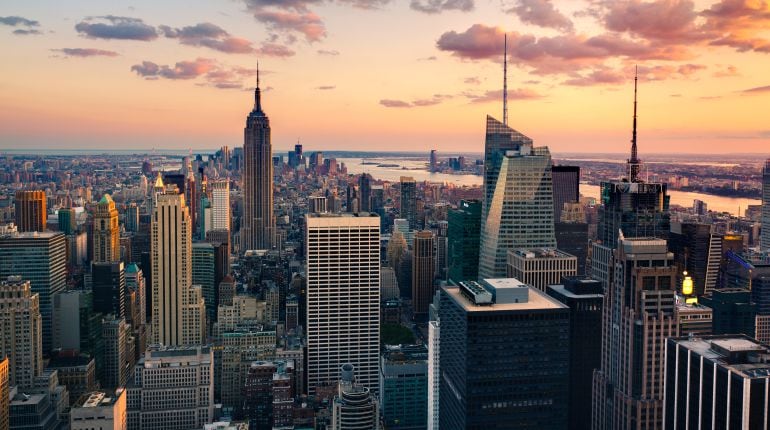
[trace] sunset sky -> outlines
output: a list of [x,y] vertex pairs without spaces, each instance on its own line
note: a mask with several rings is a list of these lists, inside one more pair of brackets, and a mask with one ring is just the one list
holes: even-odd
[[5,56],[0,69],[0,148],[90,149],[210,149],[241,146],[245,118],[252,106],[256,63],[260,65],[264,107],[271,120],[274,151],[289,149],[298,139],[309,149],[482,151],[486,113],[501,118],[503,33],[508,33],[509,69],[509,124],[555,152],[627,152],[630,137],[634,65],[639,65],[639,152],[695,152],[699,153],[770,152],[770,3],[758,0],[635,1],[611,0],[154,0],[125,1],[81,0],[9,0],[0,5],[0,41]]

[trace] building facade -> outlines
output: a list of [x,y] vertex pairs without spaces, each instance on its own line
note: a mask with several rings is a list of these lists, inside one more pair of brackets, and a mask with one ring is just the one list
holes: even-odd
[[407,219],[410,230],[416,230],[418,227],[417,204],[417,184],[413,177],[402,176],[400,179],[400,218]]
[[420,231],[415,234],[413,242],[412,263],[412,306],[415,318],[419,318],[423,319],[427,317],[428,307],[432,299],[434,292],[435,264],[436,264],[436,239],[431,231]]
[[380,409],[386,428],[397,430],[419,430],[426,429],[428,414],[428,351],[424,345],[404,345],[397,347],[388,347],[381,358],[380,365],[380,385],[379,389]]
[[[567,427],[568,409],[569,341],[569,309],[554,299],[513,279],[488,279],[481,284],[473,281],[460,283],[459,287],[442,287],[439,309],[441,327],[439,423],[441,430],[493,428],[498,429],[563,429]],[[482,367],[482,362],[495,364]]]
[[506,277],[506,256],[508,250],[520,248],[556,248],[554,228],[551,165],[551,157],[547,147],[533,147],[531,139],[487,116],[487,134],[485,148],[484,198],[480,239],[479,264],[479,279]]
[[448,278],[455,282],[474,280],[478,279],[478,266],[480,239],[481,213],[482,205],[480,200],[460,200],[457,209],[449,209],[448,214]]
[[151,253],[152,269],[152,327],[153,343],[170,346],[177,345],[194,345],[203,343],[205,332],[205,307],[201,289],[192,285],[192,222],[185,204],[184,196],[174,191],[168,191],[158,196],[153,215],[152,230],[152,249]]
[[270,120],[262,109],[261,100],[261,91],[257,77],[257,85],[255,89],[255,101],[253,109],[247,118],[244,137],[243,200],[244,204],[241,231],[241,250],[272,249],[275,239],[275,223],[273,203],[273,171]]
[[663,419],[664,375],[661,363],[665,362],[665,339],[678,334],[678,321],[675,314],[675,282],[677,270],[665,240],[652,238],[621,238],[614,256],[612,283],[604,295],[601,368],[594,373],[593,383],[592,418],[592,429],[599,430],[623,429],[636,430],[662,427]]
[[89,393],[76,401],[70,411],[70,430],[127,430],[128,426],[126,396],[126,392],[123,388],[113,392],[96,391]]
[[762,216],[761,220],[762,224],[761,247],[764,250],[770,250],[770,228],[766,227],[770,225],[770,158],[765,163],[763,170],[762,181]]
[[118,213],[113,199],[106,193],[97,204],[93,216],[93,262],[119,262],[121,258],[120,253],[120,232],[118,220]]
[[18,277],[10,277],[0,283],[0,357],[8,357],[7,375],[11,385],[27,388],[33,387],[35,379],[43,373],[42,345],[42,322],[40,308],[39,295],[32,292],[30,281],[23,281]]
[[306,216],[307,300],[307,322],[308,392],[313,395],[318,385],[334,383],[339,380],[340,367],[346,363],[351,363],[356,367],[357,379],[362,385],[376,392],[378,383],[380,279],[380,217],[367,213],[347,214],[310,214]]
[[558,165],[553,165],[552,170],[553,193],[554,215],[554,220],[558,222],[561,218],[561,214],[565,203],[577,203],[580,199],[579,189],[580,173],[580,166]]
[[557,249],[523,249],[509,250],[507,257],[507,276],[518,280],[528,285],[545,292],[549,285],[559,284],[564,276],[571,277],[577,275],[577,258]]
[[47,214],[47,201],[45,191],[18,190],[15,194],[14,204],[15,208],[15,225],[19,232],[32,232],[36,231],[41,232],[46,230]]

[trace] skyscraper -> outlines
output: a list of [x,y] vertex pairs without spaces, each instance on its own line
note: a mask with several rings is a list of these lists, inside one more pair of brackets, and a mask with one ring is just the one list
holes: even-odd
[[676,336],[678,332],[678,320],[676,316],[675,291],[676,267],[665,240],[653,238],[626,238],[620,237],[613,262],[614,274],[610,286],[606,289],[603,308],[602,354],[601,368],[595,372],[593,380],[592,429],[597,430],[626,429],[633,430],[661,428],[663,416],[665,343],[667,337]]
[[344,364],[339,371],[341,376],[338,385],[337,394],[334,398],[332,405],[332,429],[343,430],[380,430],[379,410],[377,399],[370,393],[374,390],[360,383],[354,373],[358,371],[350,364]]
[[27,232],[25,233],[11,233],[4,235],[0,234],[0,279],[4,279],[10,276],[20,276],[21,280],[30,282],[32,294],[39,294],[40,311],[42,318],[43,329],[42,336],[44,353],[51,350],[52,337],[53,296],[66,289],[66,244],[65,237],[62,233],[46,232]]
[[388,429],[400,430],[415,429],[425,429],[427,424],[428,408],[428,351],[424,345],[403,345],[396,347],[388,347],[381,357],[380,370],[380,386],[379,390],[380,406],[384,421]]
[[744,335],[713,335],[715,336],[669,338],[666,345],[665,366],[666,377],[665,400],[665,429],[768,429],[770,401],[767,393],[770,377],[770,348]]
[[229,186],[229,181],[225,180],[219,180],[208,183],[211,191],[211,199],[212,213],[211,226],[210,230],[222,230],[231,231],[230,191]]
[[412,264],[412,305],[415,319],[426,319],[428,311],[434,292],[435,262],[436,264],[435,238],[433,232],[429,231],[420,231],[415,234],[413,243]]
[[770,158],[765,163],[763,170],[762,183],[762,216],[761,221],[762,225],[761,246],[762,250],[770,251]]
[[365,173],[360,176],[359,181],[359,207],[362,212],[373,212],[372,207],[371,200],[372,196],[371,175]]
[[8,357],[3,357],[0,361],[0,428],[5,429],[9,429],[9,406],[10,402],[9,395],[9,362]]
[[506,429],[563,429],[567,427],[569,356],[569,309],[558,301],[513,279],[488,279],[480,283],[473,281],[459,283],[459,287],[442,287],[439,311],[441,328],[439,417],[441,430],[477,429],[487,428]]
[[460,200],[457,209],[450,209],[448,213],[448,248],[447,252],[448,266],[448,278],[455,282],[474,280],[478,279],[478,268],[482,203],[478,200]]
[[152,317],[152,325],[153,343],[165,345],[193,345],[202,343],[205,330],[205,312],[201,289],[192,285],[192,224],[185,202],[184,195],[178,193],[173,189],[157,196],[157,202],[154,209],[152,227]]
[[42,330],[39,296],[31,290],[30,282],[22,280],[18,277],[8,277],[7,280],[0,281],[0,357],[9,357],[9,375],[10,384],[26,389],[34,387],[35,378],[41,375],[43,371],[41,328]]
[[275,222],[273,209],[273,171],[270,122],[261,105],[261,91],[259,87],[259,74],[257,70],[257,84],[255,90],[255,101],[253,109],[247,118],[246,126],[244,130],[244,160],[243,183],[244,204],[243,221],[241,231],[241,250],[264,249],[271,249],[275,239]]
[[565,203],[574,203],[579,202],[579,192],[580,170],[580,166],[554,165],[552,169],[553,194],[554,214],[554,220],[558,223],[561,219],[561,212]]
[[437,172],[438,168],[438,161],[437,152],[435,149],[430,151],[430,159],[429,161],[430,163],[430,172],[432,173]]
[[77,226],[76,221],[76,214],[75,209],[71,208],[59,208],[57,216],[58,214],[59,230],[61,231],[66,235],[73,234],[76,230]]
[[482,219],[479,258],[479,279],[506,277],[506,256],[508,250],[519,248],[556,248],[554,228],[551,165],[551,157],[547,147],[533,147],[531,139],[488,116],[487,121],[485,152],[484,201],[482,209]]
[[377,391],[378,381],[380,276],[380,220],[378,216],[368,213],[346,214],[307,214],[306,219],[307,297],[307,321],[308,393],[315,394],[318,385],[335,383],[340,377],[340,367],[346,363],[352,363],[356,368],[359,383],[373,391]]
[[402,176],[400,179],[400,218],[406,219],[409,224],[409,228],[413,230],[417,229],[417,185],[415,180],[411,177]]
[[112,199],[108,194],[105,194],[96,206],[93,218],[93,262],[115,262],[120,261],[120,234],[118,222],[118,212]]
[[216,311],[218,302],[217,297],[217,288],[215,272],[215,262],[216,258],[215,251],[215,247],[210,243],[194,243],[192,246],[192,285],[199,286],[203,297],[205,301],[206,312],[209,326],[216,320]]
[[15,224],[19,232],[43,231],[46,229],[47,213],[47,204],[45,191],[40,191],[20,190],[15,193],[14,207],[15,213]]
[[93,303],[93,310],[104,315],[111,314],[118,318],[126,316],[126,289],[125,270],[122,262],[102,262],[102,263],[92,263],[92,281]]
[[570,363],[569,382],[569,430],[587,430],[591,428],[591,411],[592,381],[594,370],[600,368],[602,342],[601,338],[602,322],[603,290],[600,282],[589,278],[581,277],[564,277],[561,285],[551,285],[547,287],[547,294],[569,307],[570,321],[570,340],[569,359]]

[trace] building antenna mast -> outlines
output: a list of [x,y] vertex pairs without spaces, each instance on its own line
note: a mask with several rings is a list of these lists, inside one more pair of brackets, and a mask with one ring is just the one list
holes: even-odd
[[504,71],[503,94],[503,122],[506,126],[508,123],[508,118],[507,95],[507,32],[504,36]]

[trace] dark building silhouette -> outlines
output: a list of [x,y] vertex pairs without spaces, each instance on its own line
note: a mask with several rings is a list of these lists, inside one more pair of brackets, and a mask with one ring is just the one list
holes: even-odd
[[96,262],[92,264],[92,281],[93,303],[93,310],[104,315],[112,314],[117,318],[126,318],[126,295],[125,272],[123,262]]
[[482,284],[473,281],[460,283],[460,287],[445,287],[441,289],[439,312],[441,330],[439,416],[441,430],[477,429],[567,429],[569,354],[569,309],[558,301],[513,279],[494,279]]
[[678,284],[681,284],[683,271],[686,271],[693,281],[693,295],[701,296],[713,290],[716,286],[719,269],[722,240],[720,236],[711,234],[711,224],[691,223],[673,223],[671,227],[669,246],[675,257],[675,261],[679,269]]
[[371,175],[364,173],[359,178],[359,210],[363,212],[372,212],[371,197],[372,199]]
[[402,176],[400,179],[400,217],[408,220],[410,229],[414,230],[418,228],[417,223],[417,185],[414,179],[415,178]]
[[547,294],[569,307],[570,322],[569,377],[569,430],[587,430],[591,428],[591,402],[593,373],[595,369],[599,369],[601,364],[603,291],[601,282],[585,277],[564,277],[561,285],[552,285],[547,287]]
[[579,202],[579,192],[580,170],[580,166],[556,165],[552,165],[552,172],[553,194],[554,215],[554,219],[557,223],[561,218],[561,212],[565,203],[574,203]]
[[481,215],[482,203],[478,200],[461,200],[457,209],[450,209],[448,213],[448,276],[451,281],[458,282],[468,280],[476,280],[478,276],[478,264],[479,256]]
[[715,289],[711,295],[702,297],[699,302],[711,308],[713,312],[712,320],[713,332],[714,335],[728,334],[744,334],[751,337],[755,337],[755,319],[757,312],[757,305],[751,299],[751,293],[748,289],[738,288],[726,288],[724,289]]
[[557,248],[558,249],[574,256],[577,258],[577,274],[586,274],[586,264],[588,248],[588,224],[583,222],[557,222],[554,229],[556,238]]

